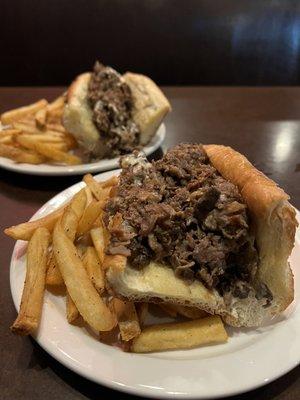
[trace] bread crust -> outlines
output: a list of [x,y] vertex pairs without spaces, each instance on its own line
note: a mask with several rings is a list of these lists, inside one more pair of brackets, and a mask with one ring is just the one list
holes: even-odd
[[272,311],[274,315],[282,311],[293,301],[294,295],[293,275],[288,262],[288,258],[294,245],[297,224],[295,211],[288,201],[289,197],[276,183],[259,171],[241,154],[229,147],[218,145],[206,145],[204,148],[212,164],[224,178],[230,181],[238,187],[241,194],[248,207],[250,213],[259,252],[259,262],[258,275],[257,279],[267,284],[274,296],[274,308]]
[[288,203],[289,196],[272,181],[255,168],[244,156],[229,147],[214,145],[208,145],[204,147],[212,164],[224,178],[238,186],[241,194],[249,209],[251,220],[251,227],[254,231],[259,254],[259,264],[256,279],[266,284],[273,294],[272,306],[264,308],[262,302],[253,297],[245,299],[236,299],[234,303],[229,306],[225,304],[222,297],[214,290],[208,290],[198,281],[189,286],[176,277],[172,269],[153,262],[139,272],[126,263],[123,258],[123,265],[111,263],[107,276],[110,283],[116,292],[135,301],[143,301],[156,302],[160,301],[197,307],[211,313],[220,314],[227,323],[234,326],[260,326],[264,319],[278,314],[283,311],[294,299],[293,276],[287,260],[294,245],[295,232],[297,225],[294,208]]

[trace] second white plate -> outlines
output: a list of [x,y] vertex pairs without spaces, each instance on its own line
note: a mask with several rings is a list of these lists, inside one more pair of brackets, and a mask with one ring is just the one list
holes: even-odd
[[[21,163],[16,163],[11,159],[0,157],[0,167],[12,171],[24,174],[40,175],[45,176],[55,176],[76,175],[106,171],[119,168],[119,158],[107,159],[100,160],[96,162],[77,165],[61,165],[41,164],[37,165]],[[147,156],[151,154],[160,147],[164,140],[166,132],[165,124],[161,124],[155,135],[147,146],[142,149]]]

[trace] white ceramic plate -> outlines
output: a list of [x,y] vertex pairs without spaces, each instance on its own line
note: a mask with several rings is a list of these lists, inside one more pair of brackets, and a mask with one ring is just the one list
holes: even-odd
[[[93,173],[115,169],[119,167],[119,158],[108,159],[104,159],[96,162],[78,165],[63,165],[65,166],[46,164],[42,164],[36,165],[24,163],[16,163],[8,158],[0,157],[0,167],[5,169],[24,174],[52,176],[77,175],[88,173]],[[148,145],[143,148],[143,150],[147,156],[151,154],[160,147],[164,140],[166,131],[164,123],[163,125],[162,123],[157,132]]]
[[[114,389],[138,395],[159,398],[216,398],[244,392],[266,384],[286,373],[297,365],[300,360],[300,274],[296,267],[300,260],[300,233],[298,229],[296,244],[290,260],[295,276],[295,300],[285,313],[259,329],[227,329],[230,337],[228,343],[190,350],[155,353],[145,355],[125,353],[116,348],[100,343],[83,328],[76,327],[68,324],[65,315],[65,301],[63,297],[57,297],[46,291],[41,324],[35,339],[48,353],[67,367],[86,378]],[[12,257],[10,273],[11,290],[15,306],[19,308],[25,273],[25,261],[24,254],[26,246],[25,242],[17,241]],[[40,217],[52,211],[67,200],[85,184],[78,183],[54,197],[35,214],[34,218]],[[97,179],[103,180],[118,172],[114,171],[98,175]],[[298,222],[300,219],[300,213],[297,212]]]

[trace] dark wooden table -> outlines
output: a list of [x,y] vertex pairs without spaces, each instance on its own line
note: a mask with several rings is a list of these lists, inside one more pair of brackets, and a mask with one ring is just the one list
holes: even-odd
[[[247,156],[256,166],[273,179],[289,193],[293,204],[300,209],[300,88],[184,88],[166,87],[165,91],[173,106],[173,113],[166,119],[167,135],[163,148],[182,142],[220,143],[232,146]],[[114,392],[83,379],[62,366],[38,346],[32,339],[16,337],[10,333],[9,328],[16,315],[9,290],[9,264],[14,242],[1,233],[0,249],[0,304],[1,308],[0,339],[0,399],[63,399],[106,399],[115,397],[129,399],[131,396]],[[44,203],[57,193],[80,180],[80,177],[40,177],[20,175],[0,169],[0,229],[26,220]],[[246,394],[234,397],[236,399],[279,400],[295,400],[300,398],[300,366],[269,385]],[[44,97],[50,100],[62,92],[63,88],[1,88],[0,93],[0,111],[23,105]]]

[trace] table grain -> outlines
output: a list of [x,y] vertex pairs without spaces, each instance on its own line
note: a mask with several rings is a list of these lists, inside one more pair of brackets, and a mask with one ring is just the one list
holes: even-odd
[[[167,136],[162,150],[181,142],[192,142],[213,143],[229,145],[246,155],[253,164],[280,185],[291,197],[291,203],[300,209],[300,88],[271,87],[267,88],[241,87],[163,87],[164,91],[170,100],[173,110],[166,120]],[[0,333],[0,399],[56,399],[113,399],[116,392],[88,381],[65,368],[50,356],[30,338],[17,337],[10,333],[9,328],[16,315],[9,288],[9,264],[14,242],[2,234],[3,228],[26,220],[48,200],[57,193],[80,180],[80,176],[72,177],[39,177],[28,175],[20,175],[0,169],[0,310],[1,314]],[[298,366],[284,376],[259,389],[231,398],[245,400],[294,400],[300,398],[300,367]],[[65,89],[61,87],[21,87],[0,88],[0,112],[29,103],[41,98],[52,100]],[[118,393],[119,398],[128,399],[134,396]],[[163,153],[159,150],[154,156],[158,157]]]

